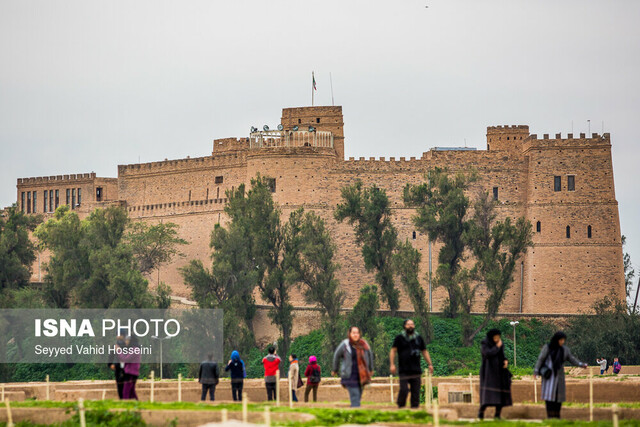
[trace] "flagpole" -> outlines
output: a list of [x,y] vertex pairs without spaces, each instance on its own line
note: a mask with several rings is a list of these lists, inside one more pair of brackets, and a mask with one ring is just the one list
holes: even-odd
[[312,72],[312,106],[314,106],[314,89],[313,85],[314,79],[314,72]]
[[334,102],[333,88],[332,83],[332,77],[330,72],[330,80],[331,92],[332,102],[332,106],[335,105]]

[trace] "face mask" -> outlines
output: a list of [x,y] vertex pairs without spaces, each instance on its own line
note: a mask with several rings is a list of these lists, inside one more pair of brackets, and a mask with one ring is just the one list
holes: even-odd
[[405,330],[408,335],[412,335],[414,333],[415,329],[416,328],[406,328]]

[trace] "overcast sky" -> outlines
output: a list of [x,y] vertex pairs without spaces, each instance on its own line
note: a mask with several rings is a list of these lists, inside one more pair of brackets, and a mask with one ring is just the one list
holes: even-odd
[[0,207],[16,202],[16,178],[96,171],[99,176],[116,177],[118,164],[210,155],[214,138],[247,135],[251,125],[278,124],[282,107],[310,105],[310,71],[315,70],[318,90],[315,104],[331,104],[329,77],[331,71],[336,105],[342,105],[345,118],[346,156],[419,156],[433,146],[467,145],[485,149],[486,125],[527,123],[537,135],[571,132],[587,132],[587,119],[593,132],[611,132],[616,188],[622,226],[635,267],[640,271],[640,193],[638,186],[640,115],[640,1],[610,1],[348,0],[164,1],[60,1],[0,0]]

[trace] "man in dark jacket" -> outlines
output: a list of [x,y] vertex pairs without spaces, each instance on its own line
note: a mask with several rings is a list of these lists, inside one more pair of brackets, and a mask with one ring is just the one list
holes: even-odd
[[398,395],[397,402],[399,409],[405,406],[410,386],[411,392],[411,408],[418,408],[420,403],[420,390],[422,373],[421,362],[421,355],[427,361],[430,372],[433,374],[433,366],[424,341],[420,335],[415,330],[415,323],[410,319],[405,319],[403,326],[405,331],[395,337],[390,353],[390,370],[393,375],[396,372],[395,359],[396,352],[398,355],[398,360],[400,383],[400,389]]
[[201,399],[203,402],[206,398],[207,390],[209,391],[210,400],[213,401],[215,400],[215,388],[219,381],[219,375],[217,363],[213,362],[213,355],[211,352],[208,356],[208,360],[201,363],[199,371],[199,381],[202,385],[202,390]]
[[[120,363],[120,362],[116,354],[109,354],[108,366],[114,373],[117,389],[119,399],[123,399],[123,391],[125,380],[124,363]],[[121,330],[116,339],[116,344],[121,348],[125,347],[124,335],[124,331]]]
[[482,361],[480,371],[480,407],[478,415],[478,419],[483,419],[485,410],[489,406],[495,406],[495,418],[500,418],[501,411],[503,407],[512,405],[511,390],[511,374],[507,368],[508,362],[504,354],[503,343],[501,339],[501,332],[497,329],[491,329],[481,344]]

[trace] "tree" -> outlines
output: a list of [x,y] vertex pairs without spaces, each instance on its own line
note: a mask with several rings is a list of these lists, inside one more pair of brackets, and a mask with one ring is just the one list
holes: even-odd
[[415,318],[419,326],[419,330],[427,344],[433,339],[433,332],[429,314],[429,309],[425,291],[420,284],[418,278],[421,255],[419,251],[412,246],[407,239],[405,242],[398,245],[396,254],[394,258],[395,268],[414,308]]
[[175,256],[185,256],[178,249],[178,245],[184,245],[189,243],[185,240],[178,237],[178,225],[174,223],[161,223],[153,225],[140,221],[131,224],[129,232],[126,237],[130,245],[137,263],[139,271],[143,274],[147,274],[156,269],[160,266],[169,262]]
[[[255,283],[263,299],[270,304],[269,317],[279,327],[282,337],[282,346],[281,353],[285,354],[290,346],[293,320],[293,307],[290,301],[291,288],[296,285],[287,278],[288,272],[297,256],[296,251],[295,227],[291,224],[282,225],[280,219],[280,211],[273,201],[269,178],[258,176],[251,180],[251,189],[245,191],[244,183],[232,192],[227,192],[228,202],[224,209],[231,221],[228,229],[217,227],[212,238],[212,245],[214,249],[214,267],[210,273],[201,270],[197,264],[191,263],[193,269],[189,273],[201,279],[204,285],[215,289],[223,295],[237,285],[243,286],[247,283]],[[235,310],[243,310],[237,306]],[[222,252],[219,259],[218,251]]]
[[348,317],[349,322],[349,326],[355,326],[359,327],[362,336],[365,336],[372,341],[375,341],[378,330],[376,319],[378,314],[377,312],[380,308],[379,303],[377,286],[373,285],[364,285],[360,290],[360,294],[357,302],[352,311]]
[[[630,255],[628,252],[624,252],[623,258],[624,274],[625,278],[626,298],[630,305],[635,298],[633,294],[633,280],[635,276],[635,270],[631,262]],[[626,236],[622,235],[621,238],[623,250],[626,244]],[[633,307],[631,305],[630,309]]]
[[303,291],[303,295],[307,304],[315,304],[321,308],[326,339],[325,348],[331,351],[338,345],[343,334],[341,330],[342,322],[341,308],[345,297],[335,276],[339,266],[333,261],[336,248],[329,231],[326,227],[324,220],[312,212],[305,212],[300,208],[292,213],[289,220],[293,233],[293,245],[297,246],[295,253],[298,257],[292,257],[288,280],[299,284]]
[[[476,261],[469,278],[463,285],[463,343],[467,346],[471,345],[475,336],[495,317],[513,281],[513,277],[518,261],[527,251],[528,247],[532,246],[532,228],[530,223],[523,217],[518,218],[514,224],[509,216],[502,221],[495,222],[495,203],[486,192],[482,192],[474,204],[474,213],[464,238]],[[470,321],[471,315],[471,309],[475,300],[476,291],[480,286],[485,286],[488,294],[485,304],[485,315],[482,323],[474,331]],[[475,285],[470,284],[471,280],[476,281]]]
[[576,356],[588,363],[604,356],[610,360],[614,357],[618,357],[623,366],[640,364],[640,316],[636,313],[629,313],[625,302],[609,297],[604,297],[593,305],[592,309],[595,314],[586,314],[575,317],[570,321],[567,329],[568,343]]
[[[200,260],[191,260],[189,264],[180,270],[185,283],[192,287],[192,298],[203,308],[220,308],[224,310],[225,346],[245,352],[255,346],[252,324],[256,309],[253,292],[256,287],[258,278],[258,272],[250,250],[249,236],[243,230],[238,221],[232,221],[226,229],[217,224],[211,234],[210,247],[215,251],[211,254],[213,260],[211,270],[205,268]],[[239,196],[244,194],[241,186]]]
[[382,296],[394,316],[399,306],[399,294],[394,282],[394,275],[392,258],[397,241],[397,232],[391,221],[390,203],[385,191],[374,185],[369,188],[363,188],[363,183],[359,180],[354,184],[341,189],[342,202],[336,208],[334,214],[337,221],[341,222],[346,219],[350,225],[355,225],[356,242],[362,247],[362,253],[365,265],[366,271],[376,270],[376,281],[380,287]]
[[4,214],[0,215],[0,292],[11,289],[18,289],[27,285],[31,276],[31,266],[36,258],[36,247],[29,238],[29,232],[34,230],[36,226],[42,219],[40,216],[34,216],[26,215],[14,205],[5,210]]
[[35,234],[43,247],[50,250],[52,255],[46,267],[45,290],[49,300],[55,307],[108,308],[145,308],[154,306],[154,299],[148,289],[148,284],[138,269],[132,250],[124,238],[125,232],[129,221],[126,210],[115,206],[93,211],[86,219],[80,221],[76,213],[71,211],[66,205],[57,209],[53,218],[37,227]]
[[455,317],[460,309],[464,284],[467,274],[461,264],[464,259],[464,252],[467,247],[463,236],[470,226],[466,217],[470,202],[464,193],[469,183],[475,180],[475,174],[465,175],[461,171],[451,176],[444,170],[436,168],[428,173],[426,182],[419,185],[407,184],[404,189],[403,197],[405,205],[416,208],[416,215],[412,218],[415,225],[421,232],[426,233],[430,241],[440,241],[443,245],[439,252],[438,259],[439,264],[435,276],[434,285],[444,287],[449,295],[444,310],[446,317]]

